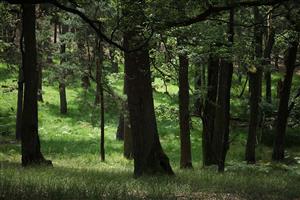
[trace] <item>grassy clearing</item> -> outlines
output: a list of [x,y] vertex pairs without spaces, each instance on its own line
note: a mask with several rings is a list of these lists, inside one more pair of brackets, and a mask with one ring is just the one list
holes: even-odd
[[[194,170],[179,170],[179,133],[177,119],[176,97],[171,98],[159,92],[155,93],[159,129],[163,146],[170,159],[176,173],[175,177],[162,176],[144,177],[135,180],[132,175],[133,167],[133,162],[122,157],[123,144],[115,139],[115,133],[117,125],[118,111],[113,102],[108,103],[106,115],[107,121],[105,126],[107,162],[101,162],[99,158],[99,120],[98,109],[88,102],[93,102],[93,91],[87,91],[86,100],[82,98],[83,93],[82,89],[69,87],[67,91],[69,113],[62,116],[59,112],[59,102],[57,86],[44,84],[44,103],[39,103],[39,127],[42,150],[46,158],[52,159],[54,168],[36,167],[23,169],[20,165],[20,144],[13,142],[16,96],[16,91],[8,92],[6,87],[0,89],[0,177],[0,199],[140,199],[144,198],[157,199],[295,199],[300,197],[300,166],[295,162],[289,165],[283,164],[270,163],[271,149],[265,146],[258,146],[257,151],[259,161],[257,165],[249,166],[243,162],[245,141],[245,128],[233,127],[232,134],[233,141],[228,155],[226,172],[218,175],[215,168],[201,168],[201,125],[198,118],[193,118],[192,141]],[[0,85],[16,86],[15,74],[7,75],[6,67],[2,65],[0,69]],[[287,150],[292,158],[300,157],[300,148],[294,147]],[[177,88],[172,86],[169,90],[171,95],[176,95]],[[119,92],[123,91],[118,83]],[[166,114],[175,114],[171,117]]]

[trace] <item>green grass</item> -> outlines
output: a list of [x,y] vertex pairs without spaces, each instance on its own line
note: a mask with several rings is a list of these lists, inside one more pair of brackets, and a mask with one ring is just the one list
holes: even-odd
[[[86,99],[82,99],[83,91],[78,87],[68,87],[67,91],[68,103],[68,115],[59,114],[59,101],[57,85],[44,84],[44,103],[39,103],[39,128],[42,151],[45,157],[52,160],[54,167],[42,167],[22,168],[20,164],[20,144],[13,142],[16,98],[16,90],[7,93],[5,88],[0,88],[0,131],[0,199],[143,199],[147,198],[154,199],[292,199],[300,198],[300,169],[299,164],[278,164],[270,162],[271,148],[264,146],[257,147],[258,164],[250,167],[243,162],[245,143],[245,128],[233,127],[231,136],[233,140],[228,154],[226,171],[221,174],[217,173],[215,168],[202,168],[201,137],[201,126],[200,119],[193,117],[192,142],[193,162],[194,170],[179,170],[180,151],[179,146],[179,135],[177,111],[177,88],[171,85],[169,91],[172,97],[162,94],[163,89],[155,93],[155,104],[157,112],[159,130],[163,147],[169,157],[176,174],[174,177],[164,176],[145,177],[133,179],[133,161],[123,158],[123,144],[115,139],[118,115],[118,110],[113,102],[108,102],[106,106],[105,142],[106,154],[106,162],[101,162],[99,156],[99,118],[98,109],[93,106],[93,89],[87,92]],[[0,65],[0,85],[16,86],[16,74],[11,74],[6,71],[6,66]],[[287,150],[292,158],[300,157],[300,147],[293,147]],[[116,81],[116,89],[122,93],[121,81]]]

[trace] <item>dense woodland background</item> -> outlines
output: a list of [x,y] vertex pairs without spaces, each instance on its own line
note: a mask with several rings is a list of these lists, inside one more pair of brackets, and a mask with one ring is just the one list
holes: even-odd
[[215,0],[201,1],[179,0],[110,0],[106,1],[52,0],[1,0],[0,6],[0,199],[229,199],[296,199],[300,197],[300,55],[299,51],[300,31],[300,0],[251,0],[231,1]]

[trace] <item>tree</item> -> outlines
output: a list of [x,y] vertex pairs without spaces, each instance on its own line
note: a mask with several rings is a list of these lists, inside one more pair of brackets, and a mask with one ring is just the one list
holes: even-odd
[[[66,87],[66,82],[67,70],[63,68],[61,71],[61,74],[59,74],[59,86],[60,104],[60,110],[61,114],[66,114],[67,112],[67,106]],[[60,65],[63,66],[63,65],[66,61],[65,57],[66,49],[66,40],[65,38],[61,38],[60,51],[61,60],[60,61]],[[61,24],[61,30],[60,34],[63,35],[67,33],[68,29],[68,28],[65,24]]]
[[[151,80],[149,54],[149,46],[146,44],[135,51],[125,52],[125,59],[126,89],[128,100],[129,119],[130,121],[133,145],[134,169],[134,176],[140,176],[144,174],[151,174],[159,172],[167,174],[174,174],[169,162],[168,158],[164,152],[160,143],[158,133],[154,108]],[[138,45],[144,43],[144,38],[140,31],[140,26],[142,26],[143,28],[144,16],[142,8],[143,1],[136,1],[131,0],[127,1],[123,1],[124,5],[123,15],[130,22],[134,22],[131,24],[126,24],[129,26],[124,34],[124,46],[128,49],[133,49]]]
[[247,142],[246,149],[245,159],[247,163],[251,164],[256,162],[255,155],[255,151],[257,132],[260,117],[260,109],[261,95],[262,73],[262,66],[261,62],[262,54],[262,31],[260,25],[258,25],[261,21],[261,16],[257,7],[253,7],[254,17],[254,22],[256,25],[254,28],[254,36],[255,52],[256,66],[249,71],[249,80],[250,102],[250,113],[249,126]]
[[[190,139],[190,127],[189,122],[190,124],[189,103],[189,89],[188,72],[189,62],[187,53],[186,51],[181,49],[181,51],[179,54],[179,110],[180,132],[180,151],[181,149],[180,166],[182,168],[192,168],[191,142]],[[178,37],[178,44],[181,45],[183,44],[182,38]]]
[[276,122],[275,136],[274,143],[272,159],[276,161],[279,161],[284,159],[284,151],[285,137],[288,115],[289,117],[289,112],[288,105],[289,101],[292,82],[296,59],[297,57],[297,50],[299,42],[298,40],[293,40],[289,45],[288,51],[287,52],[285,56],[285,62],[286,71],[284,79],[282,88],[280,94],[280,98],[279,105]]
[[[217,98],[216,113],[214,123],[214,132],[212,138],[212,148],[217,161],[218,161],[218,171],[224,171],[226,154],[229,148],[229,135],[230,113],[231,85],[232,81],[233,67],[233,58],[222,58],[220,62],[219,74],[218,81],[218,87]],[[232,8],[230,11],[228,27],[228,38],[229,46],[233,47],[234,37],[234,11]]]
[[203,166],[207,166],[215,164],[217,165],[218,164],[218,160],[216,160],[216,156],[214,155],[217,153],[213,151],[212,146],[212,137],[214,132],[216,109],[215,104],[216,106],[217,92],[218,83],[219,69],[219,58],[218,56],[211,53],[209,56],[208,63],[208,73],[207,88],[207,92],[204,107],[202,118],[203,129],[202,134],[202,140],[203,162]]
[[34,164],[43,164],[52,165],[51,161],[45,159],[41,152],[40,147],[40,141],[38,131],[38,111],[37,96],[38,84],[37,61],[36,43],[35,28],[35,23],[36,19],[35,14],[35,5],[29,4],[23,4],[23,13],[22,17],[23,21],[24,47],[24,63],[23,67],[24,79],[24,102],[22,116],[22,132],[21,136],[22,156],[22,165],[26,166]]

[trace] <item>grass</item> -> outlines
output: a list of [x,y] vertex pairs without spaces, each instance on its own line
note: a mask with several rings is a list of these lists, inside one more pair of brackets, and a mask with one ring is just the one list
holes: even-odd
[[[78,87],[68,87],[67,91],[68,103],[68,115],[59,114],[59,100],[57,86],[53,84],[44,84],[44,103],[39,103],[39,128],[42,151],[45,157],[53,161],[54,167],[43,167],[21,168],[20,163],[20,143],[13,142],[16,98],[16,90],[7,93],[5,88],[1,88],[0,111],[0,199],[143,199],[147,198],[152,199],[295,199],[300,197],[300,168],[298,163],[288,164],[270,163],[271,151],[269,147],[260,145],[257,149],[259,163],[250,167],[243,162],[245,141],[245,129],[240,127],[233,127],[232,136],[233,140],[228,154],[226,171],[220,175],[214,167],[206,168],[201,168],[201,125],[199,119],[193,117],[192,142],[193,162],[194,170],[179,170],[180,151],[179,146],[179,134],[177,114],[176,98],[177,88],[172,86],[168,89],[172,98],[155,91],[155,105],[157,109],[158,124],[163,148],[169,157],[176,174],[174,177],[164,176],[144,177],[137,179],[133,179],[133,161],[122,158],[123,144],[115,139],[118,115],[118,111],[114,102],[108,102],[106,109],[105,141],[106,155],[106,162],[101,162],[99,156],[99,120],[98,110],[89,102],[93,102],[93,90],[88,91],[84,100],[82,97],[84,92]],[[7,73],[5,65],[0,65],[0,85],[16,86],[16,74]],[[300,147],[292,147],[287,150],[292,158],[300,157]],[[122,93],[121,83],[117,83],[118,91]]]

